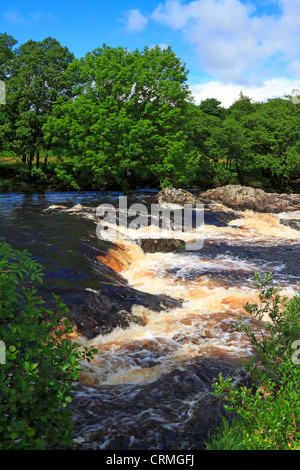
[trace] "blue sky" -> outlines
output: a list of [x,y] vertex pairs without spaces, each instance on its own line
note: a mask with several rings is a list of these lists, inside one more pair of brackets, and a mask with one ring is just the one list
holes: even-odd
[[130,50],[139,49],[157,44],[163,47],[170,46],[189,71],[188,82],[197,103],[208,97],[218,98],[224,106],[228,106],[238,97],[240,90],[255,100],[262,100],[291,93],[300,88],[300,0],[147,0],[104,0],[84,1],[74,0],[50,0],[46,2],[31,0],[11,0],[8,2],[2,1],[0,8],[0,32],[6,32],[16,38],[20,45],[30,39],[41,40],[49,36],[56,38],[79,58],[105,43],[113,47],[121,46]]

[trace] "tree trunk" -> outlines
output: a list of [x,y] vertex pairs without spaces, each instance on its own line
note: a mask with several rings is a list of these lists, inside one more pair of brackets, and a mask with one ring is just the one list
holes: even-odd
[[236,166],[237,174],[239,182],[243,187],[244,184],[244,179],[241,171],[240,170],[239,165],[237,159],[236,160]]
[[32,168],[32,164],[34,157],[34,152],[31,148],[28,161],[28,169],[31,174]]
[[39,150],[37,151],[36,160],[36,168],[38,169],[39,168],[40,158]]
[[48,157],[48,149],[47,149],[45,154],[43,166],[43,170],[46,170]]

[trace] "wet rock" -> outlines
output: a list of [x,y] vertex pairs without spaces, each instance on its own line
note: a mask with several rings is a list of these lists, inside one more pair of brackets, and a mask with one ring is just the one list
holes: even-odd
[[192,208],[202,205],[205,210],[204,215],[204,223],[221,226],[227,225],[232,220],[241,217],[241,214],[237,215],[235,211],[223,204],[204,198],[198,198],[188,191],[182,189],[166,188],[158,193],[156,201],[159,205],[166,204],[176,204],[180,206],[184,206],[184,204],[192,204]]
[[230,208],[241,210],[251,210],[259,212],[273,212],[294,211],[300,209],[300,195],[296,194],[286,194],[268,193],[261,189],[257,188],[247,187],[239,185],[228,185],[221,187],[208,190],[199,194],[198,199],[200,201],[207,204],[211,202],[220,202]]
[[62,205],[52,205],[42,211],[46,213],[49,212],[55,212],[64,211],[68,209],[66,206]]
[[[67,288],[56,294],[61,295],[69,311],[68,316],[71,321],[75,323],[77,332],[89,340],[101,334],[108,334],[116,328],[127,328],[133,323],[144,325],[144,319],[132,313],[132,306],[137,305],[158,312],[171,308],[181,307],[181,302],[163,295],[154,295],[140,291],[130,287],[122,276],[121,272],[124,265],[129,262],[126,254],[121,247],[109,241],[98,240],[94,250],[88,250],[87,255],[91,264],[99,275],[100,289],[79,289],[68,292]],[[58,211],[67,212],[72,215],[95,220],[95,208],[78,204],[69,209],[64,206],[50,206],[47,211]],[[165,249],[171,250],[171,240],[165,240]]]
[[224,226],[228,225],[229,222],[238,218],[243,218],[243,216],[231,210],[227,211],[221,210],[217,210],[213,212],[209,211],[204,213],[204,220],[205,224],[209,225]]
[[280,219],[280,223],[291,228],[295,230],[300,230],[300,220],[298,219]]
[[125,329],[129,327],[131,323],[145,325],[143,318],[132,313],[132,306],[137,305],[143,306],[149,309],[158,312],[181,306],[181,302],[166,296],[160,295],[153,295],[139,291],[126,285],[113,285],[103,286],[98,291],[94,290],[87,290],[80,295],[77,291],[78,301],[69,307],[68,318],[75,323],[78,332],[89,340],[99,335],[108,334],[116,328],[121,328]]
[[153,253],[160,252],[165,253],[170,252],[177,251],[184,248],[186,246],[185,245],[184,241],[176,239],[142,239],[140,245],[141,247],[145,253]]

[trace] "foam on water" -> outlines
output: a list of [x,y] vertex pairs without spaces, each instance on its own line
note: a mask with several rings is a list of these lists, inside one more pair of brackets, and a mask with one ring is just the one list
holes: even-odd
[[[184,363],[196,361],[201,357],[249,357],[251,350],[250,346],[242,336],[234,330],[233,325],[239,314],[247,315],[244,306],[249,302],[258,302],[258,292],[253,283],[254,273],[271,270],[272,266],[255,260],[249,260],[224,254],[209,258],[203,256],[200,249],[197,253],[184,251],[177,253],[144,253],[135,238],[144,238],[149,228],[144,228],[134,232],[133,240],[129,240],[133,234],[131,230],[125,230],[127,238],[113,240],[120,248],[111,251],[100,260],[119,272],[129,285],[141,291],[153,294],[166,295],[183,301],[183,307],[157,313],[140,306],[133,307],[134,314],[143,318],[144,326],[133,324],[125,330],[116,329],[108,335],[95,337],[90,343],[100,349],[96,359],[87,367],[82,375],[82,381],[111,385],[125,383],[134,383],[139,384],[153,381],[162,375],[182,367]],[[239,218],[230,222],[227,227],[204,225],[205,241],[217,240],[223,244],[234,243],[258,243],[268,246],[275,244],[285,246],[294,243],[299,243],[299,232],[281,224],[278,217],[270,214],[257,214],[252,211],[244,211]],[[182,234],[181,238],[188,242],[195,236],[193,231]],[[282,294],[293,295],[295,286],[287,286]],[[279,273],[285,266],[280,264],[276,269]]]

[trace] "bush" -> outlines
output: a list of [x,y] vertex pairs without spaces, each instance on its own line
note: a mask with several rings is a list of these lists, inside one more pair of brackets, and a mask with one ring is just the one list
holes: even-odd
[[43,449],[66,448],[72,443],[71,434],[73,430],[71,413],[66,406],[72,401],[73,385],[79,374],[82,360],[90,361],[96,351],[85,348],[81,352],[76,344],[65,337],[72,332],[72,325],[65,317],[67,309],[55,294],[54,299],[56,307],[54,312],[45,308],[45,303],[37,294],[34,284],[42,282],[42,267],[31,258],[28,252],[15,250],[6,243],[0,243],[0,339],[5,348],[5,359],[0,365],[0,382],[1,392],[0,415],[0,449]]
[[[245,334],[250,341],[255,351],[255,356],[244,366],[250,380],[251,386],[234,387],[231,377],[224,379],[220,374],[219,381],[214,385],[215,390],[214,394],[223,398],[225,411],[234,415],[233,423],[230,427],[224,420],[218,435],[213,437],[206,449],[220,449],[220,445],[224,444],[226,450],[226,443],[230,442],[230,449],[257,450],[279,450],[298,449],[300,445],[300,367],[295,348],[300,338],[300,299],[299,294],[290,299],[279,295],[279,289],[268,286],[272,276],[265,276],[263,280],[257,273],[256,282],[260,290],[260,304],[247,304],[245,308],[252,315],[262,324],[261,330],[256,332],[249,328],[244,319],[240,319],[236,327]],[[265,321],[265,314],[270,318],[270,322]]]
[[239,184],[239,182],[238,177],[236,172],[226,168],[222,162],[215,162],[214,165],[214,172],[213,181],[214,185],[219,186],[221,186],[231,184]]

